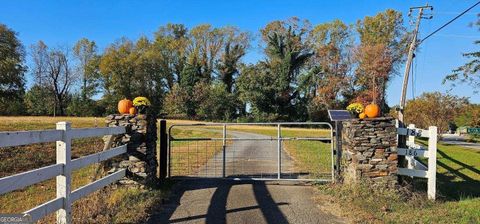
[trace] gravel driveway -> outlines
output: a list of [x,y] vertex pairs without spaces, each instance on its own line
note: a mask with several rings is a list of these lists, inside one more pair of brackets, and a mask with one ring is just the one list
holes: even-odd
[[[300,224],[309,223],[344,223],[343,219],[321,210],[318,203],[329,203],[314,201],[315,192],[313,186],[287,184],[276,182],[254,181],[249,180],[241,181],[203,178],[199,179],[183,180],[174,185],[170,200],[160,207],[153,210],[148,223],[249,223],[269,223],[273,224],[290,223]],[[278,155],[276,141],[239,141],[230,146],[233,150],[227,150],[226,170],[227,176],[250,175],[273,175],[277,170],[277,163],[276,159]],[[294,163],[287,153],[282,152],[283,171],[287,173],[295,170]],[[268,138],[268,136],[235,131],[228,134],[235,137],[256,138]],[[210,160],[205,166],[212,166],[214,160]],[[198,172],[206,172],[206,167]]]

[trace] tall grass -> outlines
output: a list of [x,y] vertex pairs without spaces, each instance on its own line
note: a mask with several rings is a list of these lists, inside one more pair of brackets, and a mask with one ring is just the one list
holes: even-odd
[[[168,192],[168,188],[162,189],[128,189],[111,185],[75,202],[72,210],[74,223],[142,223],[147,219],[148,211],[163,199]],[[7,176],[41,167],[55,163],[55,143],[47,143],[43,144],[34,144],[26,146],[1,148],[0,155],[0,177]],[[55,180],[51,179],[16,191],[5,194],[0,196],[0,213],[20,213],[55,198]],[[34,130],[55,129],[56,122],[63,121],[70,121],[73,128],[98,127],[105,127],[104,118],[48,117],[0,117],[0,131],[21,131]],[[102,150],[104,142],[101,138],[76,139],[72,144],[72,159],[94,153]],[[105,175],[105,171],[97,175],[98,164],[93,164],[73,172],[72,177],[72,190],[87,184]],[[55,223],[55,214],[51,214],[40,221],[40,223]]]

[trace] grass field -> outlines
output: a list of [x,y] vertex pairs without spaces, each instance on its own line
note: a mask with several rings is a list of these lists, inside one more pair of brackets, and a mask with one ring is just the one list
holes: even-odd
[[[331,202],[332,208],[343,216],[349,216],[353,222],[372,223],[480,223],[480,152],[470,149],[457,146],[438,144],[438,156],[437,185],[440,199],[435,202],[427,201],[424,192],[426,183],[421,180],[415,181],[416,194],[400,194],[396,191],[386,191],[378,192],[368,186],[352,188],[340,185],[319,185],[321,200]],[[144,221],[150,210],[168,194],[168,185],[161,189],[143,190],[108,187],[76,202],[73,208],[74,221],[80,223],[90,222],[101,223],[140,223]],[[0,155],[0,177],[6,176],[55,163],[55,147],[53,143],[48,143],[19,147],[2,148]],[[313,170],[322,173],[329,173],[331,168],[330,148],[329,144],[309,141],[285,141],[284,146],[300,170]],[[49,180],[23,189],[0,196],[0,213],[20,213],[55,197],[55,180]],[[0,131],[54,129],[57,121],[71,121],[73,128],[103,126],[103,118],[76,118],[26,117],[0,117]],[[103,141],[99,138],[75,140],[72,149],[74,158],[97,152],[103,148]],[[305,129],[286,127],[281,129],[283,137],[329,137],[328,129]],[[195,137],[221,137],[221,127],[198,130],[173,130],[176,137]],[[75,188],[91,182],[95,178],[96,164],[74,172],[72,181]],[[227,130],[249,132],[273,136],[277,135],[276,127],[248,126],[232,126]],[[168,125],[191,123],[191,121],[168,121]],[[54,219],[54,215],[50,215],[41,223],[51,223]],[[193,143],[178,143],[181,148]],[[204,163],[206,159],[198,162],[197,167]],[[206,158],[219,151],[213,150]]]
[[[109,186],[75,202],[73,206],[73,219],[75,223],[141,223],[147,216],[148,210],[165,197],[168,192],[166,189],[155,189],[149,190],[118,188]],[[0,148],[0,177],[6,176],[30,170],[55,163],[55,143],[47,143],[16,147]],[[52,179],[0,196],[0,213],[20,213],[55,198],[55,180]],[[72,128],[101,127],[105,126],[103,118],[45,117],[0,117],[0,131],[11,131],[34,130],[55,129],[56,122],[63,121],[68,121],[72,123]],[[77,139],[72,144],[72,158],[77,158],[103,150],[103,140],[99,138]],[[73,172],[72,179],[73,190],[101,177],[103,173],[97,175],[98,164],[94,164]],[[39,223],[54,223],[56,215],[52,214],[43,219]]]

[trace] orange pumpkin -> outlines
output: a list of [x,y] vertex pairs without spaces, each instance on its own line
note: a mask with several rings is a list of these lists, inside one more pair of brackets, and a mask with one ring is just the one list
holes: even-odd
[[364,112],[368,118],[374,118],[380,116],[380,107],[376,104],[373,103],[366,106]]
[[125,98],[125,99],[119,101],[118,105],[118,109],[119,113],[124,114],[128,114],[129,112],[129,110],[133,105],[132,101],[129,100]]
[[362,119],[366,118],[366,114],[364,113],[360,113],[359,116],[360,119]]
[[137,112],[135,107],[131,107],[129,110],[129,114],[131,115],[135,115]]

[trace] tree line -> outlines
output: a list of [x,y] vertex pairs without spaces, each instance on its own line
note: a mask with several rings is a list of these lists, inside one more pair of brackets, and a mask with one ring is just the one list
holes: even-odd
[[[286,20],[272,21],[260,30],[256,41],[253,34],[232,26],[216,27],[206,24],[188,28],[182,24],[168,24],[159,28],[152,38],[144,36],[136,40],[121,38],[100,52],[94,40],[83,38],[73,46],[47,46],[42,40],[28,48],[33,62],[29,69],[25,64],[26,50],[17,38],[17,34],[5,25],[0,25],[1,60],[0,101],[5,106],[0,109],[0,114],[7,115],[27,114],[32,115],[51,115],[98,116],[116,112],[116,104],[120,99],[146,95],[152,102],[152,108],[157,114],[180,118],[209,120],[282,121],[327,120],[326,109],[344,109],[350,102],[377,103],[385,113],[390,109],[386,101],[386,89],[392,77],[398,74],[399,67],[403,62],[410,34],[404,27],[402,13],[392,10],[387,10],[372,16],[367,16],[353,24],[347,24],[340,20],[313,25],[308,21],[294,17]],[[263,58],[255,63],[244,63],[245,55],[254,49],[257,41],[261,50]],[[27,90],[24,79],[28,74],[35,83]]]

